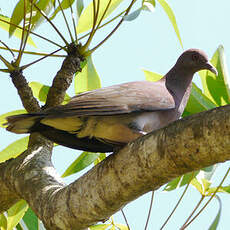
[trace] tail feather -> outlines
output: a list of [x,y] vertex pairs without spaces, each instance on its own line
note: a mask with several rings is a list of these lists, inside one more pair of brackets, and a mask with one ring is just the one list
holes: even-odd
[[36,122],[40,120],[41,119],[41,115],[35,114],[20,114],[22,115],[18,115],[10,116],[6,118],[7,122],[5,125],[7,125],[6,129],[11,132],[13,132],[19,134],[25,133],[29,133],[33,130],[32,129]]

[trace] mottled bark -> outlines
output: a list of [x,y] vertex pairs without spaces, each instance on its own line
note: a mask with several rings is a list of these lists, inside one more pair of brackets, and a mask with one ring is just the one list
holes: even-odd
[[[0,172],[0,186],[7,186],[9,193],[16,193],[15,203],[19,197],[25,199],[43,222],[47,229],[83,229],[97,222],[97,221],[106,219],[125,205],[148,191],[155,190],[172,179],[185,173],[205,167],[220,162],[230,160],[230,106],[225,106],[189,117],[175,122],[163,129],[156,131],[141,138],[131,143],[115,154],[111,155],[102,162],[76,181],[68,186],[64,185],[60,178],[56,173],[50,161],[50,152],[53,146],[47,143],[35,145],[27,150],[24,154],[13,160],[1,165]],[[0,200],[0,207],[1,207],[4,200]]]
[[40,110],[40,107],[38,102],[35,97],[34,97],[31,89],[28,84],[26,79],[23,75],[22,71],[18,71],[14,70],[10,75],[11,78],[14,85],[17,90],[20,97],[23,105],[27,112],[36,112]]
[[85,59],[79,54],[78,49],[79,47],[72,44],[69,48],[69,53],[68,55],[63,62],[61,69],[59,70],[54,78],[52,85],[48,93],[46,103],[44,107],[45,108],[47,108],[55,106],[60,104],[63,102],[66,91],[69,87],[72,82],[73,76],[75,73],[81,71],[81,62]]

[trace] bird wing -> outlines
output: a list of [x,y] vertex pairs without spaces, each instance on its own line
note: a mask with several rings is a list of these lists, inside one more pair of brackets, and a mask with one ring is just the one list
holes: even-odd
[[122,114],[141,111],[153,111],[166,110],[175,108],[175,103],[173,98],[165,86],[165,80],[161,79],[160,81],[156,82],[141,81],[137,82],[131,82],[112,86],[98,89],[82,93],[72,98],[68,104],[59,106],[46,110],[45,112],[48,117],[52,117],[53,116],[58,117],[79,116],[77,117],[86,116],[94,116]]

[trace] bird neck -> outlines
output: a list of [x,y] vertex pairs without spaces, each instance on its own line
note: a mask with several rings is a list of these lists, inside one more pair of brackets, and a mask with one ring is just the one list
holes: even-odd
[[192,84],[192,80],[194,73],[190,71],[187,71],[183,69],[177,69],[175,65],[166,75],[165,77],[166,81],[166,86],[169,91],[173,97],[175,101],[175,103],[176,109],[180,110],[181,114],[182,113],[186,105],[189,98]]

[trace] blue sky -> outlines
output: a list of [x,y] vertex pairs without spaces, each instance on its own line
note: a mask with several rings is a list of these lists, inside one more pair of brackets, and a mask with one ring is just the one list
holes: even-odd
[[[118,32],[93,54],[93,60],[98,73],[101,78],[102,86],[106,86],[124,82],[144,79],[144,75],[141,69],[145,69],[162,74],[165,74],[174,64],[179,55],[183,52],[172,26],[161,6],[157,4],[156,9],[154,13],[144,12],[134,21],[130,22],[125,22],[118,31]],[[220,44],[224,46],[228,66],[230,66],[230,46],[229,17],[230,2],[227,0],[218,1],[210,0],[183,0],[176,0],[172,1],[168,1],[176,16],[183,44],[185,49],[192,48],[200,48],[204,50],[210,58]],[[183,190],[184,189],[180,189],[173,192],[168,193],[160,191],[155,192],[154,204],[149,229],[158,229],[171,211]],[[60,67],[62,59],[57,59],[50,58],[34,66],[23,72],[29,81],[39,81],[50,86],[53,76]],[[22,108],[21,104],[16,91],[13,87],[9,77],[5,74],[0,73],[0,114],[13,110]],[[132,229],[136,230],[143,229],[147,215],[149,205],[150,193],[133,202],[124,209]],[[175,215],[164,229],[177,229],[181,226],[192,210],[200,198],[199,194],[192,188],[188,192],[184,200]],[[79,154],[77,151],[58,146],[54,149],[53,160],[54,164],[57,168],[58,172],[63,173],[68,166]],[[207,229],[217,213],[218,205],[216,201],[214,201],[204,212],[188,229]],[[229,197],[222,195],[223,205],[223,210],[220,224],[218,229],[228,229],[230,216],[229,211]],[[1,128],[0,132],[1,140],[1,150],[13,141],[22,137],[7,132]],[[0,7],[3,13],[10,14],[15,1],[10,1],[6,4],[0,3]],[[224,174],[229,164],[225,163],[218,168],[215,178],[220,179]],[[56,40],[57,35],[46,25],[42,25],[39,31],[49,31],[47,36]],[[35,38],[34,40],[43,51],[51,50],[50,44],[42,43]],[[64,31],[64,24],[61,17],[57,17],[56,22],[61,31]],[[0,29],[1,41],[8,41],[8,35]],[[18,41],[14,38],[8,43],[14,47],[18,47]],[[82,173],[66,178],[68,183],[73,180]],[[118,222],[124,222],[120,215],[116,215],[114,219]],[[69,95],[74,95],[73,86],[68,91]],[[28,55],[24,60],[25,64],[31,60]],[[194,80],[199,86],[199,77],[195,76]],[[102,32],[97,39],[100,40],[103,36]],[[229,178],[225,184],[229,184]]]

